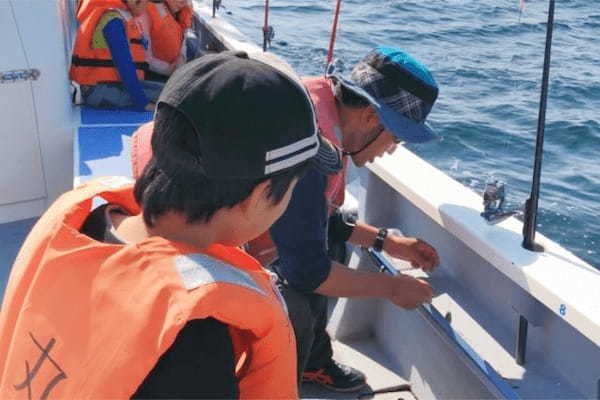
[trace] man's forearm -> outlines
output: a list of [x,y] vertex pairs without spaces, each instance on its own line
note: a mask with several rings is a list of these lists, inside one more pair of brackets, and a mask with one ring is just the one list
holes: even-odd
[[332,262],[332,267],[328,277],[315,291],[320,294],[333,297],[368,298],[384,298],[405,309],[413,309],[424,302],[430,302],[433,296],[433,290],[427,282],[415,278],[409,275],[390,276],[382,273],[353,270],[336,262]]
[[328,277],[315,291],[320,294],[333,297],[353,297],[357,298],[382,297],[387,297],[387,293],[389,284],[389,279],[386,275],[372,272],[360,271],[351,269],[337,262],[332,261],[332,266]]
[[[375,242],[379,228],[370,225],[362,222],[357,222],[352,234],[348,240],[352,244],[364,247],[371,247]],[[386,243],[390,240],[391,234],[384,241],[384,250],[386,247]]]

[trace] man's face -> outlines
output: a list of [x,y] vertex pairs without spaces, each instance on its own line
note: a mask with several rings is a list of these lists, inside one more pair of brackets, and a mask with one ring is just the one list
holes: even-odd
[[363,111],[363,116],[359,118],[352,131],[353,141],[352,149],[345,149],[349,151],[355,151],[362,149],[360,152],[351,156],[354,164],[360,168],[369,162],[373,162],[378,157],[382,156],[385,152],[392,153],[394,152],[398,143],[396,137],[390,132],[386,130],[373,109],[369,107]]
[[147,5],[148,0],[126,0],[126,4],[128,8],[134,17],[137,17],[141,15],[145,12]]
[[352,156],[352,161],[356,166],[361,167],[368,163],[373,162],[376,158],[381,157],[385,152],[392,154],[395,150],[398,144],[395,140],[395,136],[387,131],[383,130],[373,142],[361,152]]

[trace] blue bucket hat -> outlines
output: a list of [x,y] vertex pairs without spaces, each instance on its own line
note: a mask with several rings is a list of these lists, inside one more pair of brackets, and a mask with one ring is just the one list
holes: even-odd
[[407,53],[398,49],[380,46],[368,53],[365,58],[356,65],[351,74],[351,81],[336,74],[331,76],[338,81],[345,87],[368,101],[376,111],[384,127],[402,141],[417,143],[427,142],[438,137],[424,121],[431,110],[439,92],[437,84],[427,67],[420,63]]

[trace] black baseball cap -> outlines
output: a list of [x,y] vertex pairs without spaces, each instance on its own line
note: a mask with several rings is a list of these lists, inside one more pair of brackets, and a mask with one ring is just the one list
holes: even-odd
[[[277,56],[261,54],[252,55],[239,51],[226,51],[219,53],[205,55],[178,68],[168,80],[157,102],[157,114],[161,109],[161,105],[166,104],[184,115],[193,127],[202,152],[199,162],[205,176],[215,179],[253,179],[271,175],[309,160],[323,173],[330,174],[338,172],[342,167],[340,151],[319,134],[314,107],[304,86],[291,68]],[[154,154],[160,164],[160,153]]]

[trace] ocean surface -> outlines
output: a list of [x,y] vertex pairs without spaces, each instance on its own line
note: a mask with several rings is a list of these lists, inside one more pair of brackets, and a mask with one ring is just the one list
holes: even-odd
[[[422,1],[382,0],[371,2],[343,0],[335,50],[336,66],[347,74],[356,62],[376,45],[387,45],[404,49],[430,68],[440,87],[440,95],[428,119],[431,125],[442,137],[441,141],[408,147],[414,152],[462,183],[481,193],[490,178],[505,182],[507,190],[507,208],[520,206],[529,197],[535,145],[545,41],[548,2],[544,0],[527,1],[521,14],[518,0],[436,0]],[[541,192],[537,230],[600,269],[599,245],[600,241],[600,169],[597,162],[600,144],[600,8],[597,1],[577,0],[556,1],[555,22],[546,123]],[[270,0],[269,21],[276,31],[271,51],[281,55],[303,75],[317,75],[323,73],[336,1]],[[225,0],[219,12],[249,37],[261,44],[265,1],[248,0],[237,1]]]

